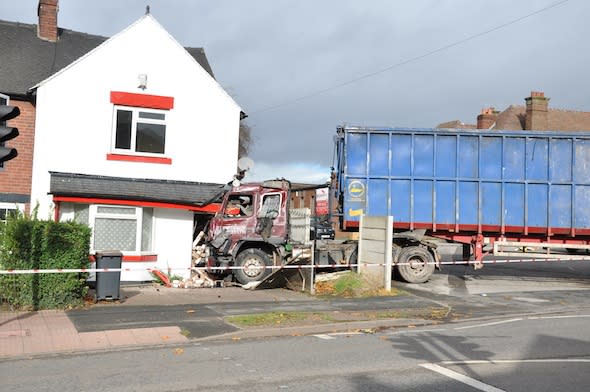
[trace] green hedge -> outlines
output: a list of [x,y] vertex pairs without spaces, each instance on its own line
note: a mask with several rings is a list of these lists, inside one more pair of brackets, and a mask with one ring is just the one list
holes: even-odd
[[[20,215],[9,219],[0,229],[0,269],[54,269],[58,268],[71,269],[87,268],[89,264],[89,246],[91,231],[89,227],[73,222],[58,222],[30,219]],[[14,308],[33,309],[68,308],[78,306],[83,303],[88,290],[85,273],[61,273],[47,274],[24,274],[10,275],[0,274],[0,301],[7,303]]]

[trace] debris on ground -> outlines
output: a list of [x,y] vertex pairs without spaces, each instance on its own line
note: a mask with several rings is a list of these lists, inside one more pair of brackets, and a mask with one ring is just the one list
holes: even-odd
[[317,274],[315,277],[315,282],[322,282],[336,280],[340,278],[340,277],[349,273],[351,271],[339,271],[337,272],[325,273]]
[[153,271],[152,269],[152,274],[156,276],[162,283],[164,285],[167,287],[171,287],[171,283],[169,277],[161,271],[156,269],[154,269]]
[[181,288],[219,288],[226,287],[235,285],[231,281],[214,279],[207,271],[203,270],[193,270],[193,275],[189,278],[184,280],[180,285]]
[[248,282],[248,283],[241,286],[244,289],[250,290],[254,290],[260,283],[260,281],[251,281],[253,282]]

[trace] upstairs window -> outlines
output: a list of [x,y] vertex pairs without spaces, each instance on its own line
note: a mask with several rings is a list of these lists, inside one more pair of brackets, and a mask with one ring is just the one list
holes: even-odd
[[114,106],[114,122],[113,143],[115,151],[127,154],[131,153],[148,154],[165,154],[166,130],[166,111],[153,109],[118,106]]

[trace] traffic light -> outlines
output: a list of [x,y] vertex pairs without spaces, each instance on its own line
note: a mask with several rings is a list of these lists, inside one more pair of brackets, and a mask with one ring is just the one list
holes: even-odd
[[13,148],[9,148],[4,145],[4,142],[13,139],[19,135],[18,129],[14,127],[10,127],[6,126],[6,121],[10,120],[20,115],[20,111],[18,107],[5,105],[0,105],[0,165],[4,162],[12,159],[17,156],[17,150]]

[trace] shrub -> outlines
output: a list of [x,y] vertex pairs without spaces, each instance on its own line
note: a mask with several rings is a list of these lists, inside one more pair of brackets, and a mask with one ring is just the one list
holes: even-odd
[[353,272],[351,272],[340,277],[334,284],[334,294],[338,296],[350,297],[354,297],[364,286],[362,276]]
[[[21,214],[9,219],[0,231],[0,269],[72,269],[87,268],[89,264],[89,245],[91,232],[89,227],[73,222],[58,222],[29,219]],[[86,283],[87,273],[45,273],[43,274],[32,274],[0,275],[0,298],[14,308],[31,309],[65,308],[77,306],[83,303],[88,290]]]
[[351,271],[341,272],[333,274],[333,279],[328,279],[315,282],[316,295],[323,296],[332,296],[350,298],[381,296],[393,296],[405,294],[404,292],[394,287],[389,291],[385,290],[381,280],[376,280],[369,276]]

